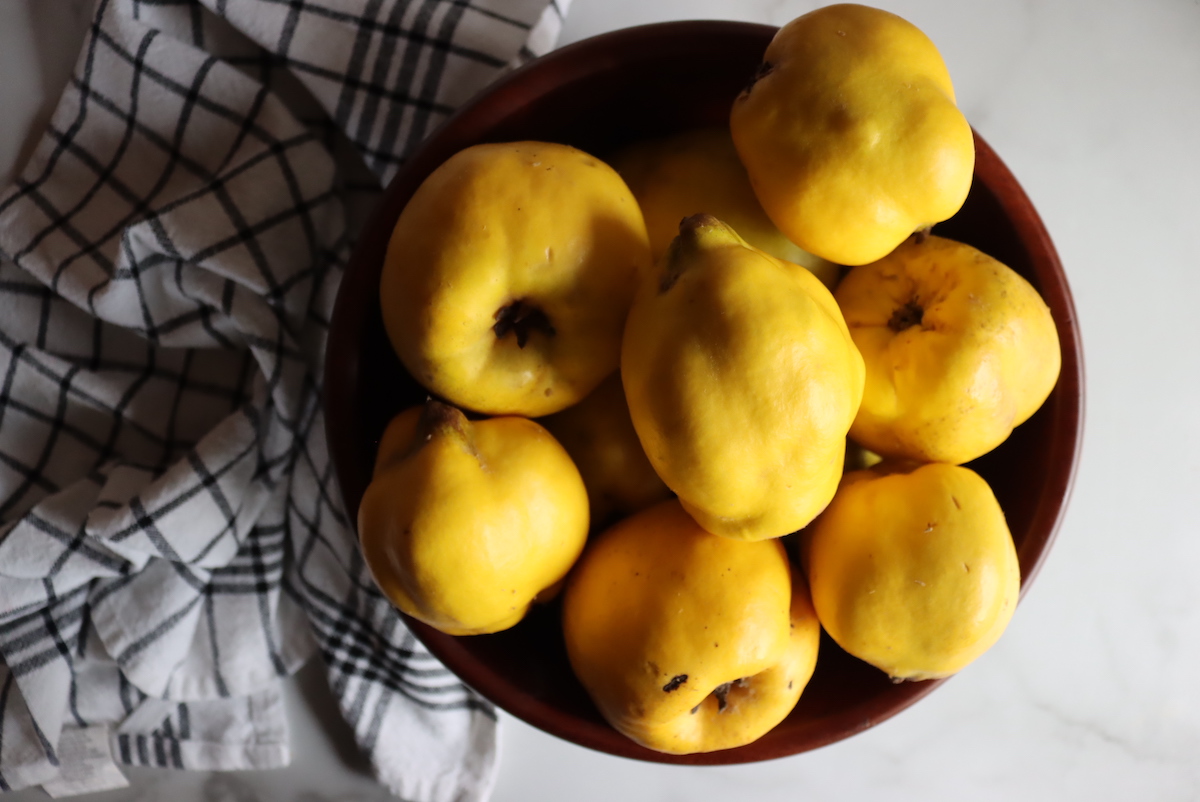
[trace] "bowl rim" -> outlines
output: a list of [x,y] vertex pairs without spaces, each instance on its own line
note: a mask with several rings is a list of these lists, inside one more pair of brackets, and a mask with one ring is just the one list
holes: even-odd
[[[363,460],[352,389],[358,381],[360,346],[369,320],[348,299],[373,296],[370,278],[377,282],[379,269],[394,222],[413,191],[434,168],[459,149],[457,132],[467,124],[483,128],[502,118],[520,94],[539,94],[617,61],[616,46],[659,41],[662,36],[681,37],[772,36],[778,27],[752,22],[712,20],[680,20],[621,28],[574,42],[532,60],[483,88],[426,137],[388,184],[353,247],[331,315],[326,353],[342,358],[325,360],[322,395],[327,445],[349,525],[358,544],[357,507],[369,478],[370,460]],[[1054,311],[1063,359],[1056,392],[1065,405],[1063,427],[1054,442],[1046,486],[1033,513],[1022,549],[1033,557],[1022,561],[1021,599],[1026,593],[1048,557],[1062,523],[1082,455],[1085,396],[1083,351],[1075,306],[1061,261],[1045,226],[1027,194],[997,154],[975,130],[976,179],[982,163],[991,179],[984,186],[995,196],[1043,286],[1041,294]],[[450,671],[485,698],[530,725],[575,744],[614,755],[653,762],[709,765],[753,762],[797,754],[844,739],[872,727],[911,706],[950,678],[904,684],[892,694],[885,709],[846,710],[821,738],[810,738],[802,745],[756,742],[748,747],[689,755],[668,755],[648,750],[610,729],[599,735],[593,722],[577,719],[516,687],[476,659],[458,640],[404,615],[405,624]]]

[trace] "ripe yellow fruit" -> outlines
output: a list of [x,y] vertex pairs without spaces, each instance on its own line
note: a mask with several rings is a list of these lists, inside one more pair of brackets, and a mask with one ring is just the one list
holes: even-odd
[[993,645],[1009,623],[1018,599],[1020,584],[1018,557],[1002,511],[986,481],[965,467],[931,463],[916,467],[884,463],[871,469],[848,473],[834,500],[806,533],[806,565],[815,608],[823,627],[844,650],[898,679],[915,680],[945,677],[962,669]]
[[832,498],[842,472],[846,434],[862,399],[863,365],[830,292],[809,272],[750,247],[720,221],[704,214],[684,219],[679,235],[649,281],[643,281],[630,311],[622,347],[622,376],[634,426],[651,464],[701,526],[713,533],[749,540],[780,537],[806,526]]
[[456,405],[486,414],[548,415],[579,401],[617,367],[621,332],[637,278],[650,267],[649,248],[640,208],[619,175],[603,162],[575,148],[551,143],[519,142],[473,146],[454,155],[423,182],[401,213],[389,243],[380,283],[382,318],[393,347],[410,373],[429,390]]
[[374,475],[359,506],[358,528],[364,559],[380,589],[401,611],[451,635],[493,633],[517,624],[535,599],[556,587],[581,553],[588,531],[588,504],[582,479],[565,451],[542,426],[524,418],[506,417],[470,422],[457,409],[432,400],[422,408],[409,409],[392,420],[381,442]]
[[803,249],[839,264],[860,265],[881,258],[913,232],[951,217],[965,201],[974,173],[974,138],[970,127],[957,105],[948,71],[934,44],[914,25],[891,13],[862,5],[840,4],[821,8],[796,18],[780,29],[769,45],[756,80],[734,102],[729,120],[734,141],[762,207],[783,233]]
[[588,492],[593,529],[606,526],[614,516],[625,516],[670,497],[671,492],[657,475],[646,457],[631,421],[619,372],[615,372],[581,402],[558,413],[539,420],[564,447],[578,468]]
[[815,670],[820,629],[803,580],[792,572],[780,541],[743,542],[716,536],[702,530],[674,499],[625,518],[591,544],[568,580],[563,599],[564,636],[572,668],[606,720],[619,731],[648,748],[673,754],[704,752],[744,745],[762,736],[788,715]]
[[808,268],[828,287],[833,288],[838,277],[839,266],[807,252],[787,239],[767,216],[755,195],[727,127],[692,130],[666,137],[636,143],[615,155],[609,162],[622,176],[639,202],[647,227],[653,260],[660,259],[676,235],[681,219],[695,214],[706,213],[718,218],[734,229],[747,243],[773,256]]
[[1043,404],[1057,381],[1062,361],[1056,327],[1049,308],[1028,282],[1005,265],[970,246],[937,236],[910,239],[880,261],[851,269],[834,294],[866,365],[866,385],[862,403],[850,432],[854,441],[884,456],[962,464],[995,448]]

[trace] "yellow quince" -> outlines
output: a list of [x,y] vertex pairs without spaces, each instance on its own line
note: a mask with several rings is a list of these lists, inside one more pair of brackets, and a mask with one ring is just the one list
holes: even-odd
[[565,448],[579,470],[588,493],[593,528],[605,527],[613,518],[627,515],[670,497],[671,493],[648,461],[632,424],[619,372],[615,372],[581,402],[555,414],[539,420]]
[[1024,278],[1002,263],[968,245],[939,237],[914,237],[877,262],[852,269],[834,293],[851,334],[866,363],[866,389],[849,436],[868,449],[885,456],[962,464],[992,450],[1043,404],[1056,383],[1062,362],[1056,326],[1046,302]]
[[864,366],[831,293],[811,273],[748,246],[732,229],[707,214],[684,219],[678,236],[649,279],[643,282],[631,307],[623,341],[621,372],[633,424],[650,462],[690,514],[709,532],[749,540],[780,537],[806,526],[832,498],[842,472],[846,435],[862,396]]
[[650,267],[649,247],[640,208],[619,175],[604,162],[567,145],[533,142],[473,145],[451,157],[422,182],[399,216],[388,246],[380,284],[382,316],[390,341],[408,371],[429,390],[456,405],[487,414],[547,415],[578,402],[617,367],[621,333],[637,277]]
[[760,203],[779,229],[800,247],[836,263],[856,266],[881,258],[913,232],[948,218],[962,206],[971,185],[974,165],[973,131],[958,107],[948,71],[934,44],[915,26],[892,13],[861,5],[839,3],[804,14],[781,28],[768,47],[755,81],[734,100],[730,120],[733,139]]
[[431,400],[423,406],[407,410],[392,420],[381,441],[373,477],[359,505],[358,529],[365,562],[382,592],[404,613],[451,635],[492,633],[511,627],[523,618],[533,600],[555,590],[581,552],[587,536],[589,518],[586,491],[579,473],[565,451],[541,425],[521,417],[502,417],[471,422],[456,408]]
[[620,732],[648,748],[676,755],[737,747],[756,740],[789,715],[815,669],[820,629],[805,582],[791,570],[781,541],[744,542],[716,536],[701,529],[674,499],[625,518],[594,540],[572,573],[563,596],[563,629],[570,665],[606,720]]
[[680,220],[697,213],[710,213],[731,227],[749,244],[771,255],[809,269],[828,287],[833,288],[838,277],[839,267],[804,250],[787,239],[767,216],[755,195],[726,126],[687,131],[662,138],[638,142],[619,152],[609,162],[622,176],[639,202],[647,226],[652,258],[657,262],[677,234]]
[[874,468],[848,473],[832,503],[806,532],[806,566],[816,612],[825,630],[844,650],[898,679],[915,680],[945,677],[962,669],[992,646],[1002,634],[1015,610],[1020,588],[1020,571],[1016,551],[1001,508],[986,481],[969,469],[951,465],[882,463]]

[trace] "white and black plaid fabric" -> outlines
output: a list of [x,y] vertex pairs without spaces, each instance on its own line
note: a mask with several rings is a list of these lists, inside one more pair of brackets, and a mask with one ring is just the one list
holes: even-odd
[[318,650],[343,712],[383,782],[406,800],[484,799],[495,775],[495,711],[426,653],[368,579],[341,507],[325,445],[318,387],[331,306],[357,223],[408,152],[458,105],[507,68],[554,45],[566,3],[543,0],[99,0],[75,73],[30,163],[0,198],[0,791],[51,781],[61,773],[57,746],[64,731],[101,725],[111,728],[114,753],[127,764],[200,769],[274,767],[290,759],[279,682]]

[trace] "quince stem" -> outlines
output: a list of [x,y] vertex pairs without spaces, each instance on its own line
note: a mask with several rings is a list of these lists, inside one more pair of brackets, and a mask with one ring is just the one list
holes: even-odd
[[707,247],[727,245],[739,241],[736,234],[717,218],[711,214],[701,213],[683,218],[680,223],[679,234],[670,244],[663,258],[663,271],[659,285],[660,293],[665,293],[671,289],[698,252]]
[[457,439],[469,453],[478,457],[473,440],[472,426],[462,411],[455,407],[430,397],[425,404],[417,424],[409,454],[415,453],[436,437],[446,437]]

